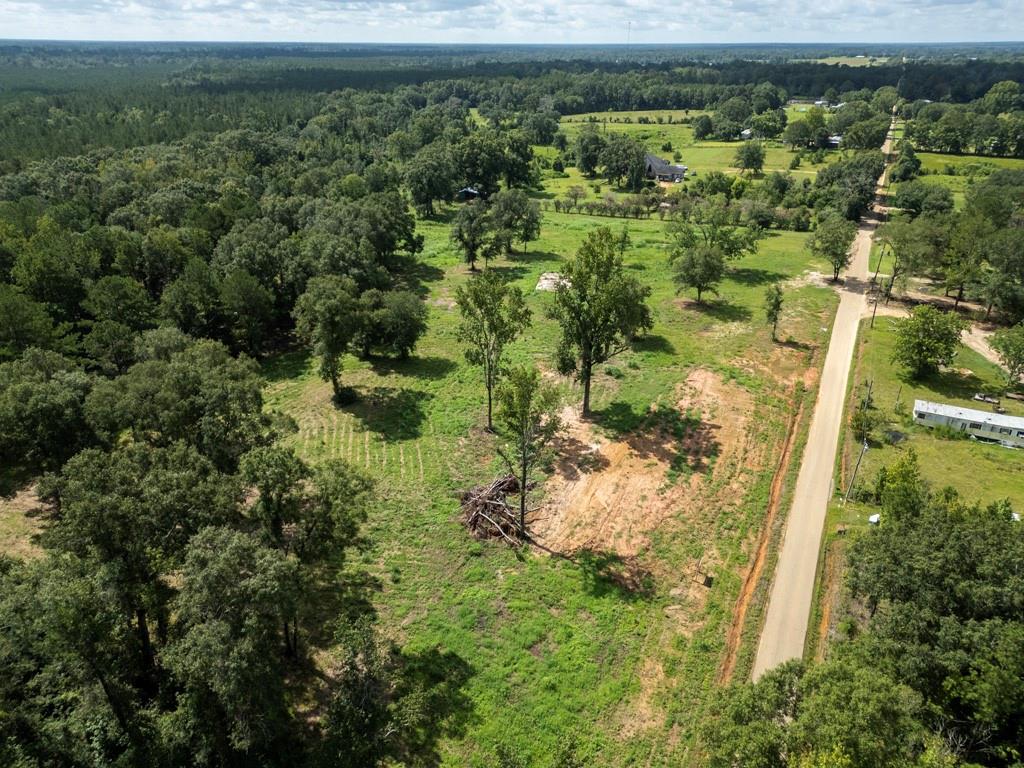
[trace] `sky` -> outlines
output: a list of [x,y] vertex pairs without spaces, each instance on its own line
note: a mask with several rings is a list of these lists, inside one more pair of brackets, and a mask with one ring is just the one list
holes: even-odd
[[723,0],[487,0],[0,0],[0,38],[103,40],[492,43],[627,43],[639,43],[824,42],[942,42],[1024,40],[1024,0]]

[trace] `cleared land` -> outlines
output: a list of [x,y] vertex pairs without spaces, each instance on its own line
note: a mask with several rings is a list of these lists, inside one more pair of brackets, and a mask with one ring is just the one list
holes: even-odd
[[[772,232],[756,254],[735,264],[719,299],[702,308],[675,293],[670,280],[664,224],[656,220],[628,221],[547,212],[540,240],[528,252],[494,265],[528,293],[536,322],[511,355],[516,360],[534,359],[554,378],[551,361],[558,330],[543,315],[551,296],[532,290],[541,272],[555,271],[595,225],[628,226],[634,244],[627,266],[653,288],[654,331],[635,349],[601,368],[594,389],[594,423],[571,422],[560,457],[535,501],[534,525],[557,556],[534,552],[520,556],[504,546],[472,541],[457,522],[456,492],[497,472],[493,439],[482,432],[484,401],[479,372],[464,362],[455,335],[454,289],[468,274],[449,244],[446,221],[421,222],[427,239],[422,276],[431,312],[429,332],[411,359],[404,362],[347,360],[343,380],[362,396],[356,404],[336,409],[305,355],[288,355],[267,364],[269,406],[291,414],[299,424],[293,442],[306,457],[343,456],[376,475],[385,498],[366,529],[367,548],[352,566],[372,574],[371,599],[387,632],[413,650],[439,647],[464,660],[468,670],[462,692],[474,713],[442,747],[443,765],[484,765],[498,743],[540,759],[570,731],[595,748],[591,765],[677,765],[687,757],[696,713],[714,686],[735,603],[758,536],[796,394],[827,335],[836,295],[805,276],[823,269],[804,249],[805,234]],[[780,333],[793,344],[772,344],[760,310],[766,284],[793,277]],[[572,382],[561,381],[569,404],[577,405],[580,392]]]

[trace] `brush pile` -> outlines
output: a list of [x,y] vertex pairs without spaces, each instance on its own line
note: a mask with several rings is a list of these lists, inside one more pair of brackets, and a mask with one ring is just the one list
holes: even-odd
[[463,523],[477,539],[502,538],[514,546],[519,546],[524,538],[518,524],[518,509],[509,504],[507,498],[510,494],[515,495],[519,493],[520,483],[515,476],[509,474],[498,477],[489,484],[477,486],[461,493],[460,497]]

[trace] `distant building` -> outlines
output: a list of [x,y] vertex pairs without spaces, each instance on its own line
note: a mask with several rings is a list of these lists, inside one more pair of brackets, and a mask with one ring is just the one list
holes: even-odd
[[1024,447],[1024,417],[1019,417],[915,399],[913,414],[915,423],[932,428],[942,426],[967,434],[977,439],[1001,444],[1010,447]]
[[646,177],[661,182],[668,182],[679,183],[684,179],[688,169],[685,165],[672,164],[654,155],[646,154]]
[[464,202],[477,199],[480,195],[477,189],[470,187],[466,187],[459,190],[456,194],[456,199],[462,202]]
[[827,143],[829,147],[834,149],[838,148],[842,142],[843,137],[837,134],[828,136]]

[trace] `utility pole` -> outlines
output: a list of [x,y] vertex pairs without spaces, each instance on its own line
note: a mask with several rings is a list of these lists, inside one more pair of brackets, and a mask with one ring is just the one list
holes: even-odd
[[844,499],[844,504],[847,502],[854,486],[856,477],[863,458],[868,448],[868,443],[866,437],[862,444],[862,448],[859,456]]
[[[862,448],[855,466],[844,500],[844,505],[848,500],[853,488],[863,458],[868,448],[867,436],[865,435],[862,445]],[[868,381],[867,393],[861,403],[860,409],[865,412],[871,402],[873,386],[873,379]]]

